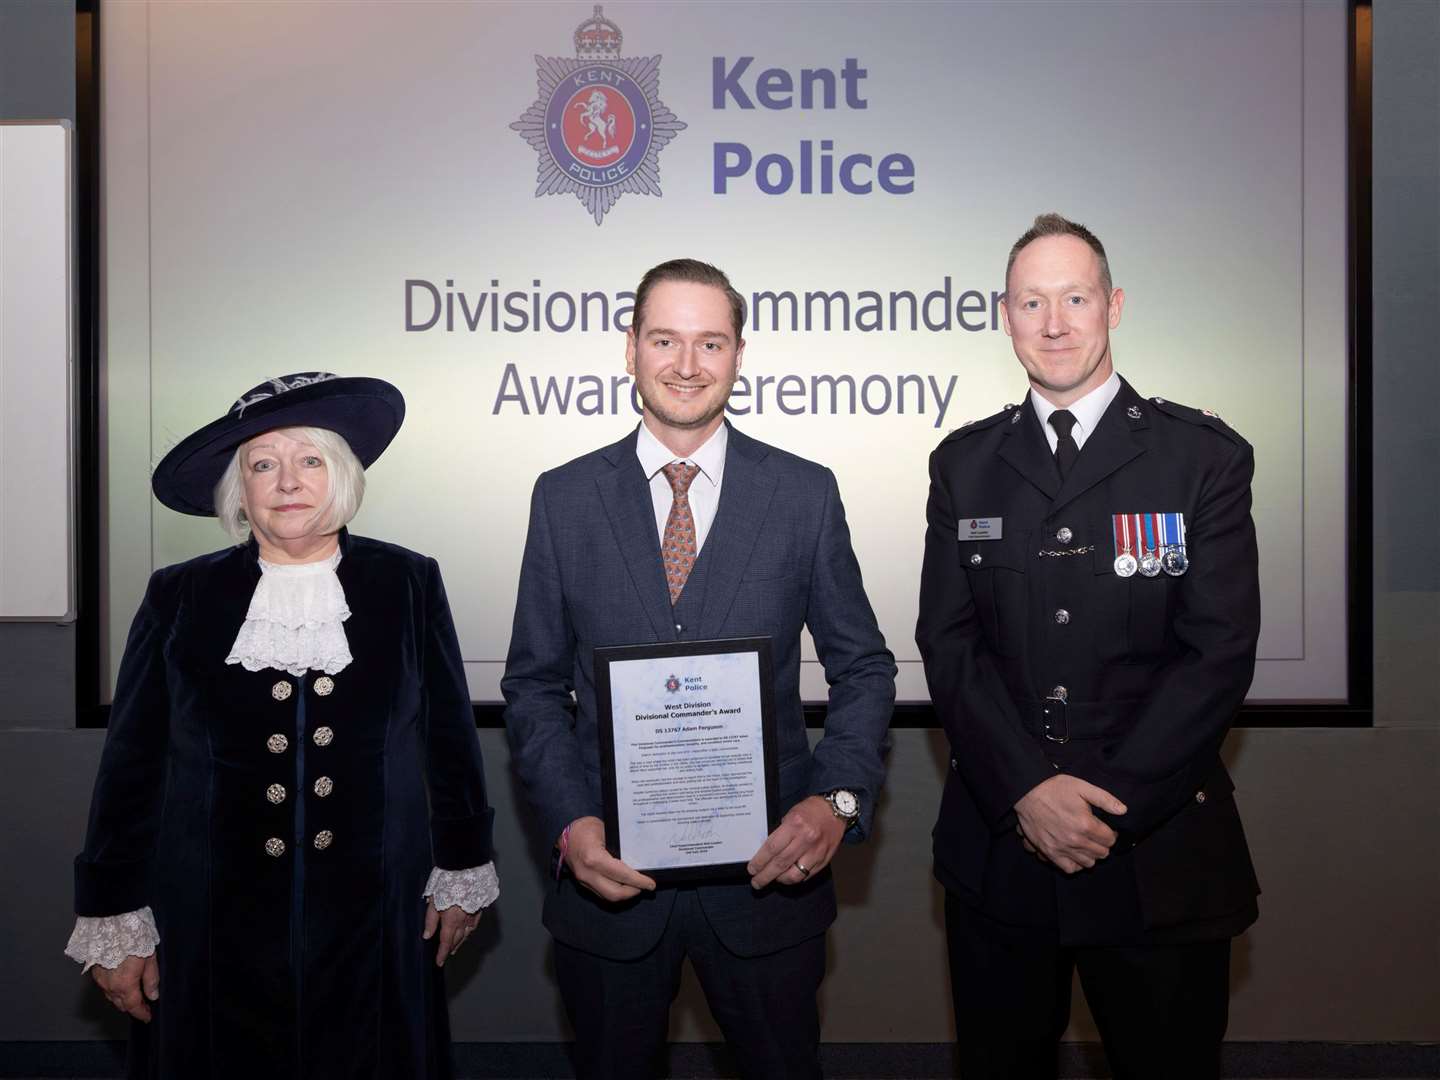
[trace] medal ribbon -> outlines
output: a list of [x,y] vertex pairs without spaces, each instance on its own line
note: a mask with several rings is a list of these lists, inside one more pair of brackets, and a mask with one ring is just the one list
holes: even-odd
[[1112,527],[1117,559],[1124,554],[1134,556],[1134,545],[1131,539],[1130,520],[1131,516],[1127,514],[1117,514],[1112,516]]
[[1155,531],[1155,522],[1156,516],[1153,512],[1140,515],[1137,515],[1137,541],[1140,535],[1140,522],[1143,521],[1144,531],[1144,546],[1141,554],[1156,554]]

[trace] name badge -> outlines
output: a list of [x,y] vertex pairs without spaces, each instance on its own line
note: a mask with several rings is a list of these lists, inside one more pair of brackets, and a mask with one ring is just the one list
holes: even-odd
[[1003,517],[977,517],[976,518],[962,519],[959,524],[958,538],[961,541],[999,540],[1002,538],[1002,529]]

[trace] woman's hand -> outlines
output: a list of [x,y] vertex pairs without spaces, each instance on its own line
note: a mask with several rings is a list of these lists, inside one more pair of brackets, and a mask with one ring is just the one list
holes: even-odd
[[447,957],[453,955],[475,930],[480,920],[483,908],[470,915],[458,904],[438,912],[432,899],[428,900],[423,939],[428,941],[439,930],[440,939],[437,950],[436,965],[443,967]]
[[149,1023],[153,1016],[147,1001],[159,1001],[159,972],[157,959],[154,954],[147,957],[127,956],[116,969],[107,969],[97,964],[90,969],[90,974],[112,1005],[142,1022]]

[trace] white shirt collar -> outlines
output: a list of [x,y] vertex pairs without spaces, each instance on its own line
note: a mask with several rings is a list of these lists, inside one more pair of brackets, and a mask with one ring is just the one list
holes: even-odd
[[711,485],[718,488],[722,480],[728,441],[728,425],[722,423],[715,433],[690,456],[682,458],[665,446],[642,420],[639,426],[636,452],[647,480],[651,479],[666,465],[675,461],[688,461],[698,466]]
[[[1117,372],[1112,371],[1109,379],[1067,407],[1076,420],[1076,425],[1072,434],[1078,446],[1082,446],[1084,442],[1096,428],[1101,418],[1120,390],[1121,382]],[[1049,424],[1049,417],[1058,408],[1042,395],[1032,389],[1030,393],[1030,399],[1043,431],[1053,447],[1057,437]]]

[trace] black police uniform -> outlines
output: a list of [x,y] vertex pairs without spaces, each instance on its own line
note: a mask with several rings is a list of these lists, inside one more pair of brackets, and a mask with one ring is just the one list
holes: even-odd
[[[1076,964],[1117,1076],[1214,1075],[1226,1019],[1229,940],[1257,918],[1257,883],[1219,748],[1252,679],[1260,619],[1256,540],[1250,514],[1251,446],[1213,414],[1138,395],[1124,380],[1063,482],[1031,401],[952,432],[934,451],[917,637],[933,701],[953,752],[934,837],[935,874],[944,887],[964,1076],[1053,1076],[1056,1044],[1068,1018],[1070,976]],[[1096,813],[1120,834],[1109,858],[1070,876],[1024,851],[1014,810],[1017,800],[1060,770],[1104,788],[1128,806],[1124,816]],[[1188,569],[1178,576],[1117,575],[1113,514],[1183,513]],[[970,522],[990,518],[998,539],[970,540]]]

